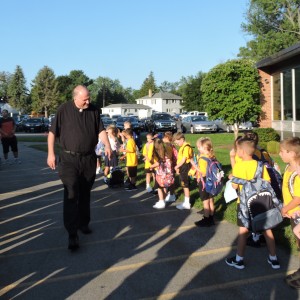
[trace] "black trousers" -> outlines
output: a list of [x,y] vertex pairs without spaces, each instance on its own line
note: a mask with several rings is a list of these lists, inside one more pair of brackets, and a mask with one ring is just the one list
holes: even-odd
[[60,161],[58,166],[59,176],[64,186],[64,198],[63,211],[64,225],[70,236],[71,235],[76,235],[77,231],[80,227],[88,225],[90,221],[90,196],[92,187],[95,180],[96,160],[96,155],[92,154],[84,156],[75,154],[66,153],[62,151],[60,157]]

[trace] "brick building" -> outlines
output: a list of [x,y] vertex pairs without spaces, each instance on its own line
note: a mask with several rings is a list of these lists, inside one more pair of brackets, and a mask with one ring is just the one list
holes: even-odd
[[261,100],[262,112],[260,120],[261,127],[271,127],[280,132],[282,138],[289,136],[300,136],[300,43],[296,44],[260,61],[256,64],[261,78]]

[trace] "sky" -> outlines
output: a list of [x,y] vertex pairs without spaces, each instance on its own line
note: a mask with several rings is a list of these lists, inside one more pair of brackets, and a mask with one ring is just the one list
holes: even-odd
[[245,46],[248,38],[241,29],[241,23],[245,21],[245,16],[248,0],[150,0],[81,0],[0,0],[1,14],[0,34],[2,42],[0,53],[0,71],[13,73],[18,65],[22,67],[28,87],[41,68],[48,66],[53,70],[56,76],[68,75],[71,70],[82,70],[89,78],[94,79],[100,76],[118,79],[123,86],[139,89],[152,70],[158,86],[162,81],[177,82],[181,77],[194,76],[200,71],[207,72],[218,64],[235,58],[241,46]]

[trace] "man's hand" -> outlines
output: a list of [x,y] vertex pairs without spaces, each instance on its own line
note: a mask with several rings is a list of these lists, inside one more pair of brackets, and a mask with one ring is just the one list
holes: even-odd
[[109,146],[111,145],[107,145],[106,147],[105,145],[105,156],[106,154],[108,158],[111,159],[112,151],[111,147]]
[[48,154],[47,161],[48,166],[53,170],[55,170],[56,166],[56,159],[55,155],[51,154],[52,155]]

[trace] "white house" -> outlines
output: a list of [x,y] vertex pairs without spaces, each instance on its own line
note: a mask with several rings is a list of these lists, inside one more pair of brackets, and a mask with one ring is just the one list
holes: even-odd
[[109,114],[111,118],[114,115],[120,115],[124,116],[129,115],[134,115],[140,117],[138,118],[143,118],[150,117],[152,113],[152,108],[148,106],[144,105],[136,104],[112,104],[102,108],[102,114]]
[[165,92],[161,92],[153,94],[152,95],[152,90],[149,90],[149,94],[148,95],[138,99],[136,99],[137,104],[146,105],[151,107],[153,111],[160,112],[166,112],[172,114],[180,114],[182,111],[182,98],[179,96],[171,93]]

